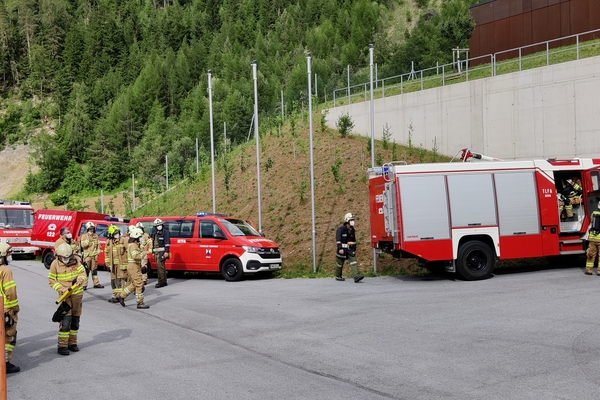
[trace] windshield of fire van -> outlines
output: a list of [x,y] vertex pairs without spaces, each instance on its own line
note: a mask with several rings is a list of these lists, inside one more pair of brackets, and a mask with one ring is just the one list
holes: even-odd
[[33,221],[32,210],[20,209],[14,209],[0,208],[0,228],[20,228],[31,229],[33,225]]
[[261,236],[251,225],[246,222],[242,220],[236,219],[220,219],[221,224],[225,227],[232,236]]

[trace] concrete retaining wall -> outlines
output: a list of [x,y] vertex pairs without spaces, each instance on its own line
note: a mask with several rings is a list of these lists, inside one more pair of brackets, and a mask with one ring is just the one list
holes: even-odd
[[[375,139],[381,139],[385,123],[390,127],[391,139],[400,144],[408,145],[409,127],[412,126],[412,145],[432,150],[436,141],[439,153],[453,156],[461,149],[467,147],[473,151],[504,159],[600,157],[600,56],[569,62],[483,79],[374,100]],[[333,129],[341,114],[349,113],[355,125],[353,133],[371,137],[370,101],[328,109],[327,124]]]

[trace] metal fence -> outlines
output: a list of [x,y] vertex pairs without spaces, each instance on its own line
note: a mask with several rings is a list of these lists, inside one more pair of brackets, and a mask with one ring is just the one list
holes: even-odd
[[[382,98],[426,89],[519,71],[600,55],[600,39],[581,41],[582,37],[592,37],[600,35],[600,29],[590,31],[508,50],[455,62],[391,77],[374,80],[374,97]],[[333,90],[333,106],[348,104],[361,101],[367,101],[370,94],[370,82],[357,84]],[[552,46],[557,42],[575,40],[575,44],[559,47]],[[470,64],[477,66],[469,68]]]

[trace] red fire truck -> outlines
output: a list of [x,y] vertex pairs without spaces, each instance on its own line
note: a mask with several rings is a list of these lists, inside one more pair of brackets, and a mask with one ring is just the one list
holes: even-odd
[[30,243],[31,239],[31,231],[33,224],[33,209],[28,202],[11,200],[0,200],[0,241],[5,242],[11,245],[13,256],[24,256],[34,258],[38,248],[34,246]]
[[118,225],[124,235],[127,231],[127,220],[95,212],[56,210],[48,210],[42,209],[35,212],[35,217],[31,237],[32,243],[40,248],[42,261],[45,267],[49,269],[51,264],[54,259],[54,244],[60,236],[59,232],[61,228],[68,227],[72,234],[74,240],[78,241],[80,236],[86,232],[85,225],[88,222],[92,222],[96,225],[96,230],[101,246],[101,251],[98,258],[98,266],[104,266],[104,255],[103,251],[107,236],[108,227],[112,224]]
[[442,264],[447,272],[455,272],[468,281],[491,277],[496,259],[509,259],[554,256],[576,256],[584,253],[591,212],[597,209],[600,198],[600,158],[531,160],[527,161],[504,161],[472,153],[464,148],[461,160],[493,160],[499,162],[459,162],[409,165],[393,162],[369,170],[371,237],[372,247],[396,257],[418,258],[419,266],[432,267]]

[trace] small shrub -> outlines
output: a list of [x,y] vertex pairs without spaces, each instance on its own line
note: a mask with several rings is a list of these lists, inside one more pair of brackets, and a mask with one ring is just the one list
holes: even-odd
[[327,128],[327,123],[326,125],[327,120],[326,118],[329,111],[330,110],[323,110],[321,111],[321,115],[320,122],[321,132],[326,132]]
[[67,204],[69,201],[69,196],[65,190],[61,189],[60,189],[49,195],[50,199],[54,205],[55,206],[59,206]]
[[383,128],[382,139],[382,141],[383,149],[387,150],[389,147],[390,140],[391,136],[391,133],[389,125],[386,123]]
[[342,138],[346,137],[347,135],[351,133],[352,129],[354,128],[354,124],[349,114],[347,113],[346,113],[341,115],[336,123],[336,126]]

